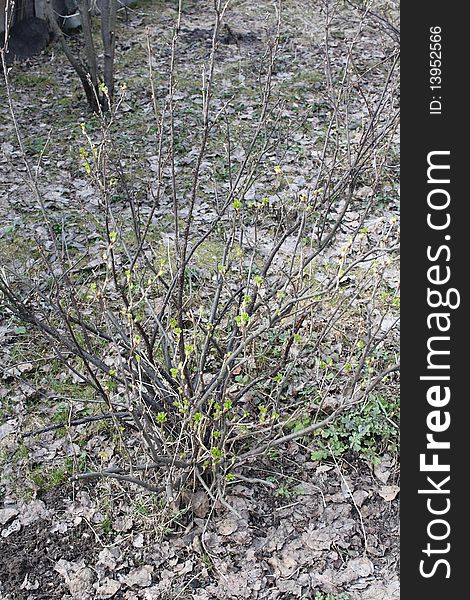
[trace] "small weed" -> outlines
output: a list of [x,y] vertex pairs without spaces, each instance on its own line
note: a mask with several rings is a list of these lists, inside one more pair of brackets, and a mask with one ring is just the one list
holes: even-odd
[[278,487],[275,493],[276,496],[278,497],[290,499],[292,495],[292,493],[288,486],[284,485]]
[[273,448],[269,450],[268,450],[267,454],[268,458],[272,461],[279,461],[281,458],[281,453],[277,450]]
[[297,497],[302,494],[302,488],[299,486],[294,486],[289,479],[286,483],[281,485],[276,489],[275,494],[278,497],[284,498],[289,500]]
[[297,432],[301,431],[309,426],[311,423],[309,416],[305,416],[291,423],[288,428],[293,432]]
[[51,487],[56,487],[63,483],[67,478],[69,474],[65,466],[61,468],[56,468],[51,471],[49,478],[48,485]]
[[39,490],[43,490],[45,491],[48,489],[47,484],[47,480],[41,468],[36,468],[31,472],[30,477],[31,481],[36,485]]
[[56,407],[56,409],[52,417],[52,422],[58,424],[67,422],[69,414],[69,407],[67,403],[61,402]]
[[36,486],[40,491],[44,492],[59,486],[65,482],[69,478],[73,471],[73,466],[70,461],[72,459],[66,459],[63,465],[54,467],[50,470],[46,470],[40,466],[36,466],[30,473],[29,478]]
[[398,400],[394,398],[387,398],[377,395],[370,395],[368,402],[362,407],[341,416],[331,425],[319,431],[314,434],[316,448],[311,454],[311,460],[322,461],[331,455],[340,456],[345,452],[351,450],[373,461],[377,460],[379,455],[386,451],[397,452],[399,432],[398,428],[399,412]]
[[201,560],[204,565],[207,569],[208,571],[212,571],[213,569],[213,565],[211,560],[209,556],[205,553],[204,552],[201,556]]
[[134,509],[137,514],[143,516],[147,516],[149,513],[148,507],[142,502],[137,502],[134,508]]
[[28,152],[34,155],[39,155],[43,152],[46,147],[47,143],[47,138],[40,136],[38,136],[31,141],[25,144],[26,148]]
[[103,520],[101,523],[101,529],[104,535],[109,536],[113,535],[114,531],[112,525],[112,521],[108,514]]
[[29,450],[26,445],[22,443],[19,446],[15,452],[13,458],[15,458],[21,460],[27,459],[29,455]]

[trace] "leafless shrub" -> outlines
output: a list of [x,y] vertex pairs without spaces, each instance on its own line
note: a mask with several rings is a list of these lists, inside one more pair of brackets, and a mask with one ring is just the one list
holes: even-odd
[[[60,361],[93,389],[103,405],[103,418],[112,419],[125,448],[120,465],[76,475],[82,479],[106,476],[137,484],[174,500],[185,485],[203,486],[212,499],[223,498],[225,484],[238,478],[256,456],[320,429],[359,402],[399,366],[393,362],[374,364],[374,351],[383,346],[395,325],[382,326],[387,307],[383,297],[384,273],[396,253],[396,225],[391,221],[377,239],[369,239],[367,224],[388,168],[389,148],[396,133],[397,53],[386,56],[381,65],[384,74],[380,90],[368,89],[367,74],[358,72],[356,47],[365,21],[359,20],[356,37],[348,44],[340,71],[331,65],[330,26],[336,11],[328,4],[325,11],[326,121],[315,170],[299,191],[290,172],[272,161],[290,143],[279,135],[283,114],[272,76],[279,50],[280,15],[265,52],[260,71],[258,118],[244,147],[243,157],[236,160],[229,101],[213,103],[217,84],[216,64],[218,39],[228,5],[216,0],[211,51],[203,70],[199,139],[186,172],[177,162],[176,123],[179,107],[176,96],[179,19],[172,40],[167,96],[161,103],[155,94],[149,43],[150,86],[153,96],[158,135],[151,207],[142,207],[131,190],[113,136],[113,126],[119,117],[120,101],[103,117],[99,140],[82,131],[88,147],[82,153],[83,165],[99,196],[99,211],[91,216],[99,226],[101,261],[91,272],[82,268],[86,257],[72,252],[51,225],[40,189],[32,172],[30,180],[47,225],[47,238],[37,240],[41,258],[26,275],[3,268],[0,289],[10,313],[43,333]],[[172,226],[163,239],[155,229],[155,213],[166,195],[171,197]],[[222,184],[211,177],[215,146],[227,176]],[[322,353],[326,342],[339,344],[337,364],[332,365]],[[359,124],[352,128],[352,114],[359,100],[367,107]],[[126,197],[127,209],[112,202],[117,187]],[[123,431],[128,425],[139,433],[139,443]],[[296,387],[299,382],[312,388],[308,395],[299,394]],[[292,430],[291,425],[307,415],[306,426]],[[211,220],[199,218],[203,211],[211,212]],[[357,196],[367,186],[368,194]]]

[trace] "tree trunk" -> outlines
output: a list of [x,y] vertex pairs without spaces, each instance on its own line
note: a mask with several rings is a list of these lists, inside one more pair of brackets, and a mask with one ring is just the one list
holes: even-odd
[[85,51],[87,59],[88,68],[88,72],[91,80],[91,84],[98,94],[98,73],[96,56],[96,52],[92,36],[90,14],[90,7],[89,0],[78,0],[78,6],[81,18],[84,41]]
[[104,53],[104,82],[107,89],[107,102],[110,103],[114,94],[114,66],[115,44],[115,32],[117,5],[117,0],[101,0],[101,29]]

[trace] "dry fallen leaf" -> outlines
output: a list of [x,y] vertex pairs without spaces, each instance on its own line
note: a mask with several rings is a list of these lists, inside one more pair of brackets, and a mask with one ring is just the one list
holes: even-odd
[[274,556],[268,559],[268,563],[272,565],[277,572],[280,577],[285,578],[289,577],[295,572],[299,565],[295,557],[287,554],[280,557]]
[[370,576],[374,571],[373,563],[366,557],[359,557],[350,560],[347,565],[346,569],[338,575],[337,581],[343,584],[348,583]]
[[15,517],[18,515],[18,510],[14,508],[2,508],[4,509],[0,509],[0,525],[4,525],[10,521]]
[[209,498],[207,494],[203,491],[200,491],[192,494],[191,503],[193,511],[196,517],[203,518],[207,515],[210,507]]
[[114,531],[121,532],[125,532],[131,530],[133,526],[133,521],[131,517],[127,516],[122,516],[113,520],[113,522],[112,526]]
[[144,545],[144,537],[142,533],[138,533],[133,537],[132,542],[133,547],[138,548],[142,548]]
[[356,490],[353,494],[354,502],[355,500],[356,505],[360,508],[368,497],[369,497],[369,493],[364,490]]
[[2,529],[1,535],[4,539],[5,538],[21,529],[21,524],[19,520],[20,519],[16,519],[6,527],[7,528]]
[[117,559],[119,559],[120,553],[118,548],[105,548],[101,550],[98,556],[98,562],[97,564],[101,567],[108,569],[112,572],[116,567],[117,563]]
[[234,518],[228,517],[219,522],[217,525],[217,530],[220,535],[227,536],[233,533],[238,530],[238,523]]
[[153,566],[149,565],[144,565],[144,566],[131,570],[124,578],[124,582],[130,587],[134,586],[141,587],[147,587],[151,585],[152,581],[152,575],[154,570]]
[[373,469],[374,473],[377,478],[381,483],[386,484],[391,474],[391,469],[395,464],[395,460],[391,457],[389,455],[385,454],[381,459],[380,463],[376,464]]
[[82,596],[86,594],[91,587],[94,579],[93,571],[85,565],[85,561],[82,557],[79,561],[71,562],[60,558],[55,565],[54,570],[60,574],[64,578],[65,582],[69,589],[72,596]]
[[117,580],[111,579],[107,577],[101,582],[96,586],[96,598],[106,600],[104,599],[112,598],[117,592],[120,589],[121,585]]
[[316,469],[316,475],[320,475],[320,474],[328,472],[335,467],[328,465],[319,465]]
[[383,499],[387,501],[391,501],[395,499],[401,489],[397,486],[395,485],[391,485],[389,486],[382,486],[379,491],[378,493]]

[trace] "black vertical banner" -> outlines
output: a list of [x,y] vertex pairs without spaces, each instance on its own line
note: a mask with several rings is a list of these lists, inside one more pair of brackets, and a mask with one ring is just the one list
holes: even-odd
[[465,383],[470,373],[468,294],[470,229],[468,180],[470,176],[469,152],[470,138],[468,88],[468,22],[463,13],[464,4],[431,1],[424,3],[402,2],[402,71],[401,90],[402,112],[401,176],[402,250],[402,370],[401,405],[402,409],[401,564],[402,573],[401,596],[404,600],[457,598],[468,596],[469,491],[470,475],[469,391]]

